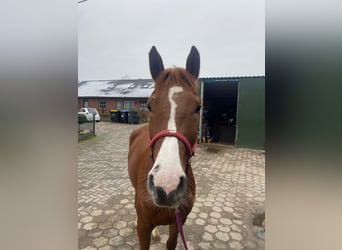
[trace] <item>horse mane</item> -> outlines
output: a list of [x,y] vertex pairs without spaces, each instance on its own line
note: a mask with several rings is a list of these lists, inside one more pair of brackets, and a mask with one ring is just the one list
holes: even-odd
[[197,79],[184,69],[182,68],[175,67],[173,68],[168,68],[161,72],[156,81],[155,88],[155,90],[157,90],[161,87],[167,85],[167,86],[173,84],[180,85],[187,88],[191,90],[195,93],[197,93]]

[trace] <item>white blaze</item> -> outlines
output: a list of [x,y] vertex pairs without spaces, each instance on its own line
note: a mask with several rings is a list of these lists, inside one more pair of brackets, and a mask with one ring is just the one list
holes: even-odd
[[176,87],[171,87],[169,90],[168,97],[170,104],[170,114],[169,118],[168,125],[167,129],[173,131],[177,131],[175,119],[177,104],[173,98],[174,94],[184,91],[182,87],[174,86]]
[[[149,174],[154,173],[154,181],[155,186],[161,186],[167,194],[172,191],[176,189],[180,181],[180,177],[185,175],[182,167],[181,162],[179,155],[178,139],[175,137],[165,137],[160,149],[158,155],[152,168]],[[175,86],[169,89],[168,97],[170,104],[170,114],[167,126],[167,129],[171,131],[177,131],[176,122],[176,112],[177,104],[173,98],[175,94],[183,91],[183,87]],[[154,167],[158,165],[159,167],[159,171],[154,172]]]

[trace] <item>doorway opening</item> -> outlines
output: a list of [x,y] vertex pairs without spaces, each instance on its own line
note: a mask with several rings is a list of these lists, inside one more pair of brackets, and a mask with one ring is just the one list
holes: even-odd
[[203,106],[202,129],[202,141],[209,142],[215,142],[234,145],[235,144],[236,126],[237,110],[238,88],[238,80],[219,80],[212,81],[204,81],[203,88]]

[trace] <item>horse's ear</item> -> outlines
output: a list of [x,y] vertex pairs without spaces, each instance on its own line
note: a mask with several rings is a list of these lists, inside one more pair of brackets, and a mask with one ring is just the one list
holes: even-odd
[[152,47],[149,53],[149,58],[150,70],[153,80],[156,80],[157,76],[164,70],[164,68],[161,56],[159,54],[155,46],[152,46]]
[[196,78],[198,78],[199,74],[200,64],[200,56],[198,51],[196,47],[194,46],[192,46],[190,53],[188,56],[186,64],[186,70],[192,75]]

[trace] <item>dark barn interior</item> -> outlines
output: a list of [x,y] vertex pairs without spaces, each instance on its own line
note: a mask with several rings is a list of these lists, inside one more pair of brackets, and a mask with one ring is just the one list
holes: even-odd
[[229,81],[225,80],[223,81],[217,80],[213,82],[205,82],[204,86],[203,99],[204,104],[202,128],[203,128],[202,139],[204,135],[207,141],[213,142],[217,142],[227,144],[235,144],[236,124],[237,105],[238,89],[238,81]]

